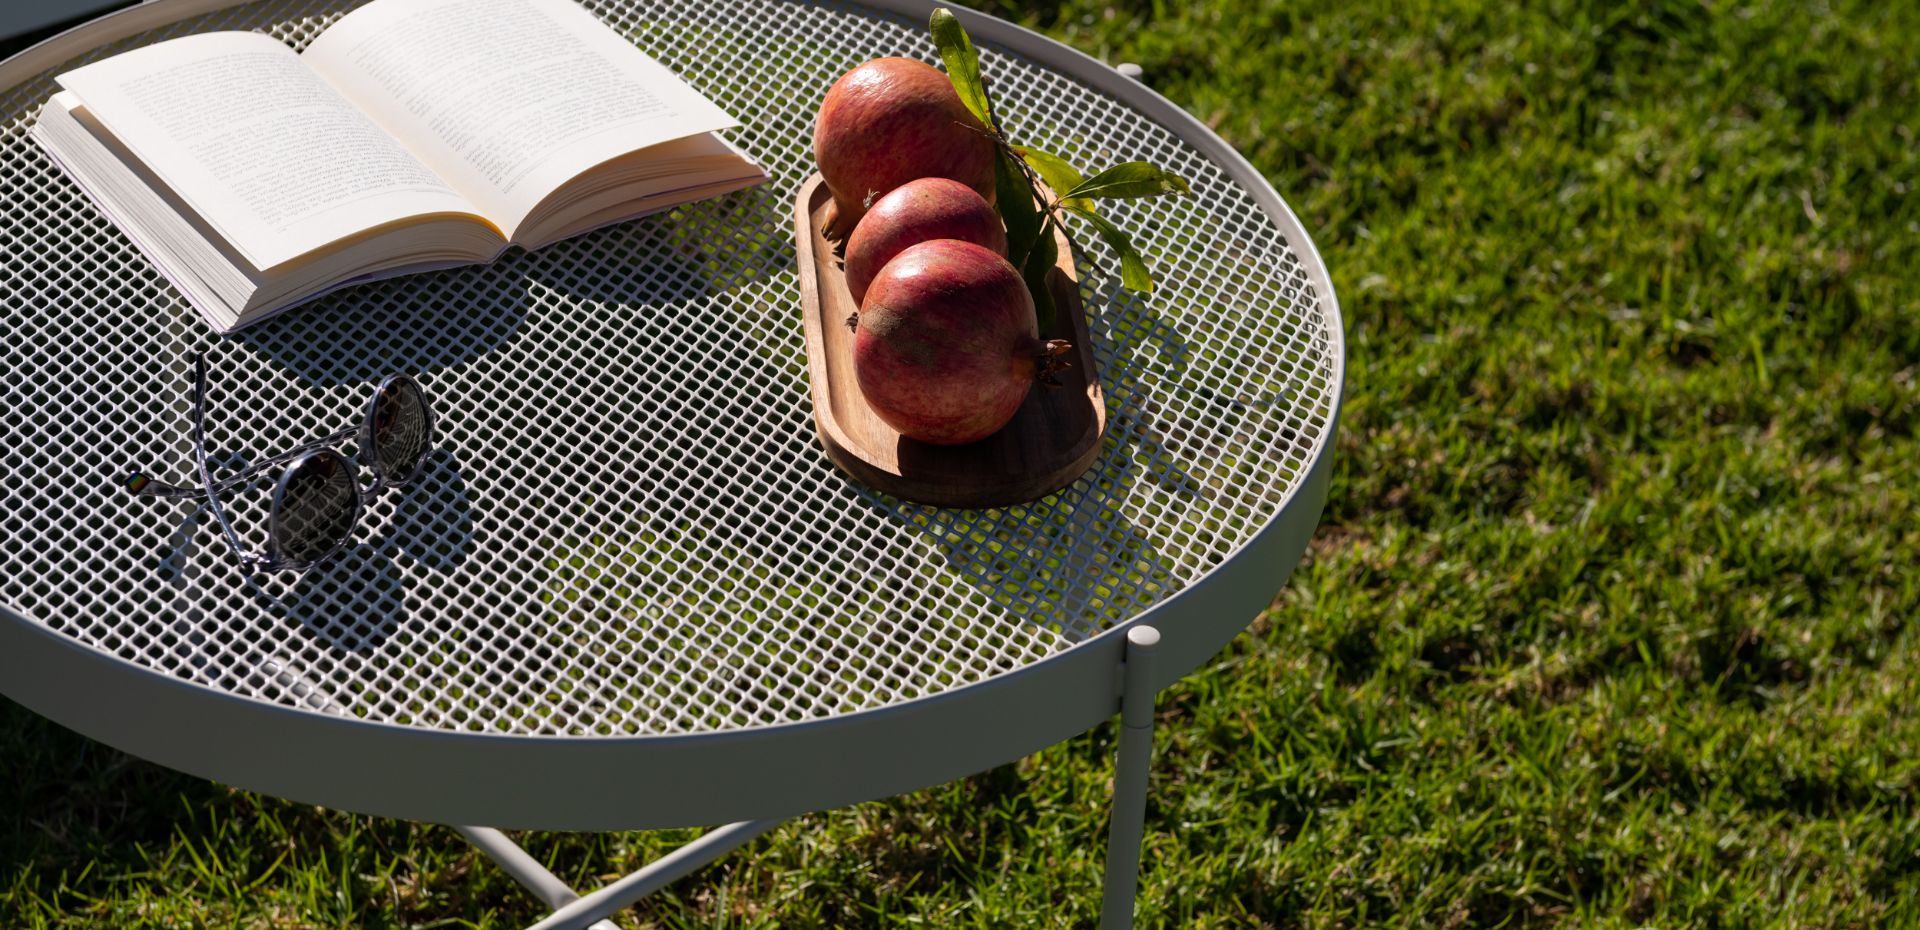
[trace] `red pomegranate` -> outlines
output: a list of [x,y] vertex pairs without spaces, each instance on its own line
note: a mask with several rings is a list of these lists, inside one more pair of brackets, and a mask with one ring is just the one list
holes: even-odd
[[858,65],[835,82],[822,102],[814,128],[814,154],[826,183],[834,196],[836,215],[829,218],[827,234],[837,239],[852,230],[872,202],[906,182],[925,177],[945,177],[964,183],[990,201],[994,190],[994,145],[981,122],[964,107],[944,73],[922,62],[903,58],[880,58]]
[[939,239],[956,239],[981,245],[1004,257],[1008,248],[1005,229],[993,207],[971,188],[952,179],[931,177],[907,182],[875,202],[848,237],[845,253],[846,282],[856,303],[861,301],[875,275],[896,255],[914,244]]
[[954,445],[980,440],[999,430],[1016,414],[1033,383],[1062,364],[1058,357],[1070,347],[1065,341],[1042,342],[1038,337],[1034,304],[1021,276],[1006,259],[975,243],[945,239],[914,244],[889,261],[870,285],[855,325],[854,368],[861,391],[877,415],[903,435],[928,443]]

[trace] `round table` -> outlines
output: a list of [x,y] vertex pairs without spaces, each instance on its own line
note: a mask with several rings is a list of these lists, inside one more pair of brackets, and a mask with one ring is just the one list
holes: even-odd
[[[0,692],[69,727],[151,761],[256,791],[347,810],[427,821],[593,830],[666,827],[781,817],[905,792],[999,765],[1090,729],[1119,711],[1129,630],[1150,624],[1161,636],[1147,688],[1159,689],[1215,654],[1269,602],[1301,555],[1324,505],[1344,370],[1341,321],[1325,266],[1288,206],[1238,154],[1179,108],[1104,64],[1008,23],[962,10],[1010,134],[1091,169],[1143,157],[1188,177],[1194,195],[1112,203],[1109,214],[1140,241],[1159,284],[1150,297],[1122,291],[1113,262],[1079,263],[1110,425],[1094,467],[1065,490],[1030,504],[978,512],[916,506],[869,490],[834,469],[810,422],[791,200],[810,171],[813,109],[834,77],[871,56],[934,58],[925,27],[930,4],[592,0],[585,5],[739,119],[729,138],[771,172],[771,184],[474,267],[359,286],[229,337],[217,337],[26,135],[58,72],[161,38],[217,29],[260,29],[299,48],[355,4],[309,0],[248,4],[160,0],[98,20],[0,64],[0,242],[7,415],[0,427]],[[348,424],[384,374],[413,373],[432,396],[440,435],[421,479],[370,509],[346,553],[306,575],[248,576],[200,505],[132,497],[117,480],[132,467],[191,484],[190,357],[209,355],[208,449],[223,469],[237,468]],[[261,539],[265,492],[230,497],[243,531]]]

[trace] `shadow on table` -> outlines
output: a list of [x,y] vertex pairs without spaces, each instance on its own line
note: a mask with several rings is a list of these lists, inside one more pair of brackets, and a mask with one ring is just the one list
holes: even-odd
[[[417,563],[435,572],[452,571],[465,560],[473,533],[473,518],[464,476],[451,449],[431,450],[417,479],[402,488],[391,490],[363,514],[355,539],[333,558],[301,573],[262,573],[242,582],[266,612],[298,626],[325,647],[356,653],[372,652],[407,623],[403,562]],[[232,555],[203,504],[185,513],[156,562],[156,571],[170,583],[190,583],[196,570],[229,572]],[[228,495],[226,505],[234,511],[257,510],[236,520],[243,544],[258,549],[248,530],[265,519],[252,497],[266,494],[257,489]],[[196,550],[196,537],[208,539],[207,549]]]
[[267,609],[293,623],[329,649],[355,653],[371,652],[406,624],[405,588],[398,568],[392,559],[368,547],[351,547],[334,558],[300,575],[284,593],[268,602]]
[[1135,497],[1153,493],[1162,519],[1177,524],[1187,508],[1179,503],[1209,496],[1206,487],[1163,440],[1167,425],[1158,422],[1151,397],[1142,387],[1147,366],[1136,359],[1156,359],[1155,370],[1180,370],[1191,353],[1182,335],[1151,307],[1150,299],[1082,269],[1089,330],[1104,367],[1100,373],[1108,420],[1101,453],[1083,476],[1067,487],[1040,500],[1001,508],[974,510],[948,509],[895,501],[863,488],[866,499],[927,535],[944,556],[947,566],[982,593],[990,607],[1076,644],[1142,612],[1184,585],[1186,569],[1165,557],[1154,542],[1176,526],[1141,527],[1126,515],[1143,511]]
[[1167,438],[1195,432],[1191,424],[1170,420],[1146,385],[1151,376],[1158,391],[1186,391],[1181,378],[1193,360],[1194,346],[1154,308],[1152,297],[1125,290],[1116,279],[1090,277],[1090,296],[1086,297],[1090,335],[1107,356],[1101,380],[1108,414],[1107,438],[1111,447],[1126,450],[1128,472],[1144,478],[1154,486],[1184,498],[1206,498],[1204,483],[1194,475],[1189,460],[1214,454],[1216,449],[1181,449]]
[[[589,309],[609,311],[697,312],[742,291],[746,286],[794,271],[795,253],[790,243],[791,208],[774,185],[763,185],[614,226],[540,250],[524,270],[528,279]],[[600,314],[589,314],[587,320],[599,323]]]
[[452,451],[441,447],[430,453],[418,478],[403,488],[388,492],[391,506],[374,508],[363,520],[378,519],[381,511],[392,510],[386,528],[370,527],[381,535],[351,544],[341,554],[302,574],[275,597],[269,609],[293,622],[329,649],[365,654],[379,648],[408,622],[403,562],[411,561],[438,573],[453,570],[466,560],[473,534],[473,517],[463,474]]
[[474,532],[474,517],[465,472],[452,449],[443,447],[429,452],[419,475],[406,486],[390,492],[392,516],[382,538],[373,541],[370,545],[397,555],[402,555],[430,568],[443,571],[452,569],[468,559]]
[[[1183,519],[1205,487],[1164,443],[1134,359],[1176,369],[1190,352],[1185,341],[1140,299],[1096,279],[1089,327],[1102,353],[1110,422],[1104,450],[1089,475],[1042,501],[992,511],[942,510],[897,502],[841,480],[819,451],[802,403],[773,423],[732,413],[770,410],[766,396],[807,397],[806,370],[797,319],[774,318],[797,305],[754,285],[793,277],[787,202],[764,187],[674,215],[614,227],[578,244],[596,252],[596,271],[584,274],[566,253],[543,250],[527,265],[528,289],[544,306],[556,295],[568,312],[542,315],[534,334],[557,355],[518,372],[523,433],[554,446],[524,453],[535,466],[514,471],[516,499],[544,504],[519,508],[510,543],[544,555],[535,581],[559,628],[582,632],[550,654],[474,661],[476,675],[506,683],[521,675],[534,685],[499,685],[495,703],[529,700],[517,725],[535,731],[600,716],[593,708],[618,699],[635,703],[618,718],[668,729],[751,724],[766,714],[824,713],[881,702],[937,683],[980,678],[1098,634],[1178,589],[1186,569],[1165,557],[1156,542],[1175,526],[1136,526],[1128,515],[1152,511]],[[849,553],[824,529],[794,518],[815,497],[839,497],[849,490],[931,541],[935,558]],[[961,611],[929,612],[917,590],[929,585],[960,589]],[[733,520],[710,523],[680,506],[685,501],[727,502]],[[926,645],[967,642],[973,666]],[[1034,635],[1009,637],[998,616],[1018,618]],[[1161,512],[1137,506],[1136,494],[1169,502]]]
[[[440,612],[430,636],[452,661],[471,672],[505,726],[530,732],[557,732],[597,717],[616,699],[652,700],[621,667],[635,656],[720,649],[684,628],[658,629],[642,618],[695,609],[706,579],[687,579],[681,591],[651,588],[655,577],[678,569],[658,564],[658,549],[672,544],[646,530],[650,506],[669,510],[676,499],[722,500],[759,474],[750,464],[763,439],[750,419],[721,414],[753,406],[779,364],[760,357],[766,309],[757,284],[792,268],[792,250],[775,225],[787,215],[773,193],[760,188],[604,229],[527,254],[515,266],[529,306],[521,331],[493,363],[492,381],[511,385],[510,395],[450,412],[489,459],[463,463],[469,479],[482,487],[479,511],[461,528],[434,524],[440,492],[426,487],[420,526],[395,526],[393,550],[441,549],[440,538],[481,534],[475,559],[503,553],[538,602],[523,609],[552,611],[553,649],[492,648],[502,640],[499,611]],[[326,588],[288,606],[305,612],[305,628],[342,649],[372,648],[393,634],[393,623],[328,624],[323,612],[351,592]],[[608,653],[602,631],[630,637]],[[718,593],[740,579],[716,579],[710,585]],[[358,606],[378,616],[378,602]]]
[[523,327],[532,304],[526,285],[529,254],[513,248],[492,264],[451,269],[352,287],[243,330],[233,339],[272,360],[301,381],[319,386],[374,382],[390,373],[425,374],[467,363],[512,340]]
[[623,496],[637,484],[674,480],[689,495],[757,472],[752,454],[765,437],[753,434],[754,425],[723,413],[759,407],[767,391],[805,391],[802,360],[777,357],[768,351],[768,314],[776,312],[752,285],[793,270],[794,252],[777,225],[789,220],[777,192],[762,186],[605,229],[577,242],[594,264],[580,264],[568,253],[547,254],[527,269],[530,288],[563,299],[570,312],[556,315],[549,340],[563,357],[520,373],[527,385],[517,398],[530,422],[567,425],[567,439],[581,452],[565,459],[564,474],[534,473],[531,482],[564,482],[550,491],[597,499]]
[[[1063,490],[1036,501],[999,508],[971,510],[939,508],[895,500],[863,488],[860,494],[892,517],[924,534],[941,555],[944,566],[981,593],[980,609],[1001,613],[1072,643],[1079,643],[1140,612],[1172,589],[1179,568],[1163,559],[1149,534],[1125,517],[1125,502],[1139,476],[1126,448],[1110,441],[1090,473]],[[913,584],[911,579],[892,579],[898,583]]]

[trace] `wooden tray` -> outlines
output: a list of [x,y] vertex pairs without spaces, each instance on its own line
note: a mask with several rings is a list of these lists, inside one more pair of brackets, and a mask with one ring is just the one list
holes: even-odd
[[1036,385],[1008,426],[983,440],[962,446],[939,446],[903,437],[874,413],[859,389],[853,368],[853,333],[845,321],[858,309],[847,288],[837,245],[823,237],[822,218],[833,198],[817,173],[800,188],[796,200],[796,238],[815,425],[828,457],[849,475],[875,489],[911,501],[947,507],[993,507],[1032,501],[1065,487],[1083,474],[1100,452],[1105,426],[1105,408],[1068,242],[1057,235],[1060,261],[1048,278],[1056,308],[1054,327],[1040,337],[1069,339],[1071,367],[1057,373],[1060,386]]

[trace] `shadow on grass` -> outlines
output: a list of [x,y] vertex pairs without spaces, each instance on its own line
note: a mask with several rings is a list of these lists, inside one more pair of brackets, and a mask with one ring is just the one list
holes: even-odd
[[[107,872],[133,871],[144,864],[141,848],[167,844],[178,828],[177,815],[182,806],[197,807],[217,803],[224,791],[210,782],[142,762],[66,729],[9,700],[0,700],[0,749],[7,759],[7,777],[0,780],[0,870],[27,869],[46,880],[73,873],[92,863],[108,865]],[[41,883],[43,896],[57,890]]]
[[[253,894],[270,875],[304,872],[326,890],[299,916],[316,926],[343,925],[325,915],[349,911],[352,926],[375,928],[403,926],[436,914],[390,914],[378,905],[386,889],[378,874],[394,867],[388,861],[427,842],[463,853],[457,837],[401,821],[362,817],[254,795],[137,759],[64,728],[11,701],[0,699],[0,752],[7,759],[6,778],[0,780],[0,923],[30,927],[41,913],[92,926],[169,926],[218,914]],[[477,914],[492,903],[467,900],[470,883],[449,883],[453,886],[429,905],[458,914]],[[290,890],[282,880],[263,893],[285,895]],[[142,900],[136,917],[128,900]]]

